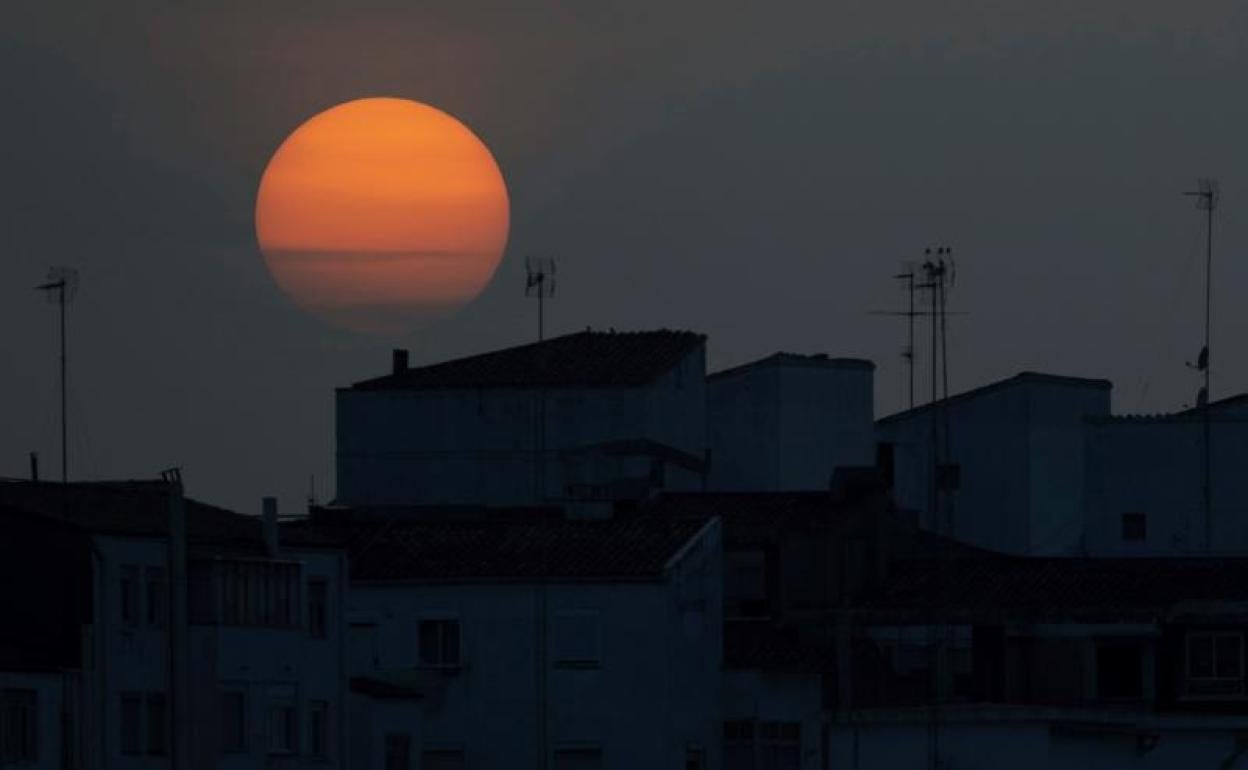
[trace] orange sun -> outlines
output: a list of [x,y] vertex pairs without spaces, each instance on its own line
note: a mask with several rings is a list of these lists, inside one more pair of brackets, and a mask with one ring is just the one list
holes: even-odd
[[443,111],[413,101],[391,98],[368,98],[344,103],[318,114],[297,128],[275,152],[260,181],[255,216],[257,237],[267,265],[281,289],[300,306],[341,327],[367,332],[396,333],[448,314],[475,298],[492,278],[506,246],[509,224],[509,200],[502,174],[487,147],[464,125]]

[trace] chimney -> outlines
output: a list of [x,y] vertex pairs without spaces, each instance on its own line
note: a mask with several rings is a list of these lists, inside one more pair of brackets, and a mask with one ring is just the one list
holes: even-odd
[[409,367],[409,355],[407,350],[397,348],[392,350],[392,373],[396,375],[407,371]]
[[38,453],[33,451],[29,453],[31,480],[35,482],[39,482]]
[[277,556],[278,545],[277,497],[263,497],[262,502],[262,535],[266,551],[271,556]]

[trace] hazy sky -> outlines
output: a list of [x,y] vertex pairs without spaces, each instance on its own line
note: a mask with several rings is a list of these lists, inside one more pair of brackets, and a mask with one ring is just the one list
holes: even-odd
[[[525,253],[557,255],[561,286],[547,313],[552,329],[676,327],[706,332],[714,369],[782,350],[868,357],[877,362],[877,412],[903,405],[902,321],[867,314],[903,301],[890,276],[929,245],[951,245],[958,259],[950,358],[954,390],[1028,370],[1111,378],[1117,411],[1168,410],[1192,402],[1198,382],[1183,365],[1199,351],[1203,289],[1200,218],[1181,193],[1201,175],[1220,176],[1225,196],[1218,223],[1214,398],[1248,389],[1248,359],[1240,332],[1248,323],[1248,4],[1240,0],[1012,0],[808,2],[401,2],[394,0],[149,3],[9,0],[0,7],[0,203],[0,360],[0,475],[26,475],[28,451],[39,450],[45,475],[55,475],[58,456],[55,311],[33,289],[53,263],[78,267],[82,288],[70,311],[71,474],[76,477],[149,477],[168,465],[182,465],[189,494],[252,512],[263,494],[280,494],[284,511],[301,507],[313,474],[320,499],[332,495],[333,387],[385,372],[391,346],[409,347],[415,364],[527,341],[534,336],[536,308],[521,296]],[[508,182],[513,208],[509,250],[491,288],[458,316],[415,334],[381,339],[333,330],[278,293],[256,249],[252,217],[258,177],[281,140],[304,119],[338,102],[375,94],[426,101],[462,119],[491,147]]]

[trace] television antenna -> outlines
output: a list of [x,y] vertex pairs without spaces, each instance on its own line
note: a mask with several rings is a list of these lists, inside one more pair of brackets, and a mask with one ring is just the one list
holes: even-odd
[[554,258],[544,257],[527,257],[525,262],[526,266],[526,274],[525,297],[537,298],[539,310],[538,323],[539,341],[544,340],[544,302],[549,297],[553,297],[556,286],[556,266]]
[[1199,178],[1196,191],[1185,191],[1184,196],[1196,198],[1197,209],[1206,212],[1206,276],[1204,319],[1204,342],[1195,364],[1189,366],[1203,373],[1203,384],[1198,394],[1197,403],[1202,417],[1202,449],[1204,532],[1206,550],[1212,550],[1212,518],[1211,433],[1209,408],[1211,379],[1211,327],[1213,235],[1214,213],[1219,204],[1221,195],[1218,180],[1210,178]]
[[[915,365],[916,357],[915,334],[915,318],[936,316],[936,310],[924,310],[916,309],[916,290],[929,287],[924,284],[917,283],[919,266],[911,261],[906,261],[901,264],[900,271],[892,277],[901,283],[907,295],[906,309],[897,311],[872,310],[867,312],[872,315],[897,316],[907,318],[907,343],[901,355],[907,366],[909,402],[908,408],[913,409],[915,405]],[[945,311],[946,315],[963,315],[966,313]],[[933,351],[933,362],[937,356]]]
[[62,483],[68,482],[67,437],[67,359],[66,334],[66,304],[72,300],[76,294],[78,283],[78,272],[70,267],[52,267],[48,273],[46,282],[36,287],[36,290],[44,291],[49,301],[57,303],[59,307],[60,355],[60,400],[61,422],[61,467]]

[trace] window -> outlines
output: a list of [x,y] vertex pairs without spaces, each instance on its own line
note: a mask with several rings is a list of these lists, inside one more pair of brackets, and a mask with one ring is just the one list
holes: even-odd
[[754,770],[754,724],[750,721],[729,721],[724,723],[723,770]]
[[1147,540],[1147,521],[1144,513],[1133,512],[1122,514],[1122,540],[1128,542],[1142,542]]
[[1113,640],[1100,642],[1097,647],[1096,670],[1098,697],[1110,699],[1139,698],[1143,696],[1143,644],[1133,640]]
[[0,692],[0,764],[32,763],[38,760],[37,752],[38,742],[36,715],[36,691],[28,689],[5,689]]
[[126,625],[137,625],[139,618],[138,614],[139,608],[139,567],[125,564],[121,569],[121,587],[120,594],[122,622]]
[[270,703],[269,720],[269,754],[297,754],[298,740],[298,729],[297,714],[293,699],[280,699]]
[[437,748],[435,749],[425,749],[422,753],[422,770],[463,770],[466,766],[466,759],[463,749],[451,748]]
[[1239,632],[1196,632],[1188,634],[1186,651],[1187,695],[1191,697],[1237,697],[1243,695],[1244,662],[1243,657],[1243,635]]
[[140,755],[141,748],[142,728],[141,724],[142,714],[142,698],[137,694],[121,694],[120,732],[121,754],[126,755]]
[[895,445],[891,442],[876,442],[876,466],[887,489],[892,490],[895,486],[895,470],[896,466],[895,455]]
[[582,748],[568,748],[556,749],[554,756],[553,770],[599,770],[602,766],[602,753],[600,748],[584,747]]
[[166,627],[169,603],[164,568],[156,567],[148,567],[146,571],[146,610],[147,622],[151,625],[159,627]]
[[328,582],[323,579],[315,579],[308,582],[308,623],[310,636],[324,639],[327,635],[328,601]]
[[750,551],[728,551],[725,555],[726,584],[725,589],[725,612],[729,617],[742,618],[766,617],[769,613],[766,582],[766,554],[758,549]]
[[328,711],[329,705],[327,701],[319,700],[312,700],[309,706],[309,752],[312,757],[318,759],[326,759],[329,754],[329,726]]
[[762,722],[759,729],[760,740],[759,755],[762,767],[768,770],[799,770],[801,763],[800,736],[800,724],[795,722]]
[[292,628],[300,624],[299,586],[301,581],[300,564],[280,562],[233,560],[216,560],[193,562],[190,572],[190,615],[192,622],[200,624],[221,624],[237,626]]
[[460,665],[460,629],[458,619],[423,619],[419,621],[419,660],[422,665],[440,667],[456,667]]
[[686,747],[685,764],[685,770],[705,770],[705,758],[703,750],[700,746],[691,744]]
[[168,731],[168,726],[165,695],[158,693],[148,693],[147,698],[147,722],[146,726],[147,748],[147,755],[162,756],[167,753]]
[[385,770],[410,770],[411,744],[411,739],[409,735],[400,733],[390,733],[385,736]]
[[227,753],[241,753],[246,751],[246,735],[245,698],[243,692],[223,692],[221,696],[222,752]]
[[582,612],[561,612],[556,614],[553,620],[553,647],[555,664],[560,667],[577,668],[598,668],[601,661],[600,647],[601,643],[600,620],[597,612],[586,611]]

